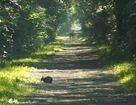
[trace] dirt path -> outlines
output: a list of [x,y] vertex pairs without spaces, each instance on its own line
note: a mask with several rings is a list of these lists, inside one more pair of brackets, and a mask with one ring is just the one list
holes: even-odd
[[52,58],[50,58],[49,62],[44,65],[48,69],[40,70],[36,70],[30,74],[38,79],[40,79],[42,75],[48,75],[52,76],[54,80],[52,84],[46,84],[41,82],[41,83],[31,85],[36,88],[37,88],[37,91],[30,96],[20,99],[23,100],[20,104],[25,105],[110,105],[136,105],[136,101],[134,97],[123,92],[123,89],[117,84],[115,79],[109,71],[105,71],[101,69],[101,67],[98,63],[98,55],[96,55],[97,49],[93,46],[91,47],[84,44],[83,44],[77,40],[73,39],[65,39],[65,44],[70,47],[67,48],[63,51],[59,52]]

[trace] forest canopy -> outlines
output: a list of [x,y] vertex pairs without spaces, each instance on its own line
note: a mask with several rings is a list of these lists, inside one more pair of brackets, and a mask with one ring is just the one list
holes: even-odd
[[21,0],[1,0],[0,3],[0,34],[1,32],[0,39],[0,58],[5,57],[19,56],[26,53],[28,54],[42,47],[44,44],[49,42],[55,39],[56,33],[57,30],[59,25],[62,23],[65,18],[65,16],[67,9],[66,10],[67,6],[65,0],[45,0],[31,0],[27,1]]
[[136,22],[135,24],[136,18],[136,0],[81,0],[83,1],[78,0],[78,3],[80,3],[76,6],[77,16],[79,19],[82,26],[83,35],[86,35],[91,37],[95,39],[96,42],[100,45],[104,45],[109,46],[111,55],[118,58],[129,58],[134,59],[136,55],[136,34],[135,36],[136,30]]
[[58,32],[59,33],[68,33],[64,35],[68,35],[71,27],[75,20],[78,20],[82,28],[82,35],[93,38],[97,44],[101,45],[105,45],[109,47],[111,55],[118,57],[122,57],[134,59],[136,52],[136,37],[135,39],[136,25],[135,23],[136,19],[136,12],[135,14],[136,6],[136,0],[122,0],[124,1],[118,0],[70,0],[72,1],[66,0],[31,0],[27,1],[21,0],[0,0],[0,34],[1,32],[0,39],[0,58],[7,56],[18,56],[26,53],[30,53],[40,48],[45,44],[49,42],[54,40]]

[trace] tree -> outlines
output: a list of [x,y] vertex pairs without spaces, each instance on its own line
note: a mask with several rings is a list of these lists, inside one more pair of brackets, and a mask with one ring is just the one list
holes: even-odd
[[30,53],[40,48],[47,42],[53,41],[55,38],[57,29],[64,19],[67,6],[67,0],[45,0],[28,0],[30,1],[18,0],[14,1],[14,2],[10,0],[1,0],[0,3],[0,33],[1,31],[0,40],[0,57],[5,56],[5,54],[6,52],[6,55],[19,56]]

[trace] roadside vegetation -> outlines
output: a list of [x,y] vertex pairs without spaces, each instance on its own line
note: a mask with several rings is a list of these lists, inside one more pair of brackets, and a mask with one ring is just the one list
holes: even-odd
[[48,56],[53,56],[56,52],[61,50],[63,45],[62,45],[61,41],[56,40],[57,33],[66,17],[67,13],[67,1],[53,0],[31,0],[27,1],[21,0],[0,0],[0,103],[4,101],[14,102],[18,101],[15,99],[19,96],[24,96],[30,94],[34,89],[27,85],[33,82],[39,82],[32,78],[31,78],[27,76],[27,72],[28,72],[37,68],[47,68],[43,65],[47,62]]
[[124,61],[124,62],[116,64],[113,65],[113,67],[114,75],[117,76],[118,80],[119,78],[118,82],[124,86],[125,90],[129,91],[127,92],[134,94],[132,93],[136,93],[136,62],[130,62],[132,61],[128,62],[130,61]]
[[57,41],[49,43],[49,44],[45,46],[41,49],[33,53],[27,57],[23,57],[10,60],[3,62],[1,63],[4,63],[0,65],[2,65],[0,68],[0,102],[3,103],[17,103],[18,101],[18,97],[26,96],[32,93],[35,89],[31,87],[32,86],[28,84],[40,82],[34,78],[29,76],[28,73],[29,72],[38,68],[46,68],[44,64],[49,60],[47,59],[49,56],[53,56],[57,51],[60,51],[64,49],[64,47],[63,43],[59,40],[57,40]]
[[[126,91],[127,92],[131,94],[135,94],[136,92],[136,61],[134,60],[132,61],[128,59],[117,59],[116,57],[112,56],[111,51],[111,50],[110,46],[104,45],[105,44],[101,45],[95,44],[99,51],[98,54],[100,56],[99,60],[100,58],[100,63],[101,63],[103,68],[108,70],[113,73],[113,75],[117,78],[118,82],[118,83],[122,85]],[[83,36],[79,36],[79,40],[80,40],[89,44],[97,43],[96,42],[96,41],[90,37]]]
[[94,0],[96,1],[90,0],[82,0],[84,1],[77,0],[75,4],[76,11],[75,16],[77,16],[82,27],[82,36],[83,34],[82,40],[85,41],[93,41],[100,51],[99,53],[101,61],[102,62],[104,67],[114,71],[115,76],[118,77],[119,83],[123,85],[127,92],[136,93],[136,34],[135,36],[136,30],[136,22],[135,24],[136,18],[136,0],[130,0],[132,1],[126,0],[122,0],[124,1],[118,0]]
[[[119,78],[119,83],[123,85],[125,89],[129,92],[136,93],[136,35],[136,0],[26,0],[0,0],[0,100],[8,100],[11,98],[15,98],[21,95],[25,95],[30,93],[34,90],[31,87],[25,88],[28,83],[26,82],[31,82],[31,80],[25,73],[36,68],[40,69],[47,68],[43,65],[48,61],[48,56],[52,56],[58,51],[63,50],[63,45],[60,40],[63,37],[57,37],[57,35],[67,35],[82,34],[80,40],[87,42],[90,42],[96,45],[100,51],[99,54],[104,66],[114,71],[115,76]],[[77,30],[73,30],[76,25]]]
[[112,57],[111,51],[109,47],[110,46],[106,46],[102,45],[104,46],[98,46],[98,48],[100,51],[99,53],[101,61],[103,65],[104,69],[111,70],[112,73],[113,71],[114,76],[118,79],[118,83],[120,83],[128,93],[135,94],[136,92],[136,62],[135,60],[125,59],[127,58],[121,59],[121,58],[119,59],[113,56]]

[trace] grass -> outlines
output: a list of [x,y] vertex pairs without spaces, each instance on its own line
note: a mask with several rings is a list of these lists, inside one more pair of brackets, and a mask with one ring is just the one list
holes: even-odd
[[53,56],[55,53],[64,49],[63,43],[59,40],[57,40],[57,41],[49,43],[48,45],[44,46],[44,48],[37,51],[33,53],[27,57],[23,58],[13,59],[10,61],[5,61],[0,68],[0,105],[2,102],[7,103],[17,103],[18,99],[18,97],[22,96],[26,96],[32,93],[35,89],[33,88],[29,85],[28,84],[39,82],[36,79],[31,77],[27,75],[29,71],[34,70],[32,69],[46,68],[44,64],[48,61],[48,56]]
[[101,62],[104,62],[101,64],[103,64],[105,69],[107,69],[111,70],[114,74],[114,76],[118,78],[118,83],[121,84],[128,93],[136,93],[136,61],[131,61],[130,63],[130,61],[119,58],[120,59],[116,59],[116,57],[113,57],[110,52],[111,52],[110,47],[109,47],[105,45],[101,45],[103,46],[99,46],[99,51],[100,49],[99,55],[101,56],[100,59],[101,57]]
[[63,49],[62,45],[64,45],[60,42],[53,42],[51,43],[50,43],[41,50],[36,52],[31,55],[34,56],[41,56],[39,55],[44,56],[47,55],[45,56],[53,55],[58,51],[64,50]]
[[64,46],[62,42],[58,41],[54,42],[52,42],[45,46],[44,47],[44,48],[37,51],[33,53],[29,56],[24,58],[15,59],[11,61],[11,65],[14,65],[12,66],[16,65],[20,66],[22,65],[30,67],[33,67],[39,69],[45,69],[46,67],[45,68],[45,63],[48,62],[48,57],[50,57],[54,55],[55,55],[56,52],[61,51],[63,50],[65,46]]
[[86,36],[79,36],[79,40],[83,42],[91,43],[95,43],[95,41],[92,37]]
[[125,90],[126,90],[131,93],[136,93],[136,62],[122,62],[124,63],[120,63],[113,66],[113,70],[116,77],[117,76],[119,78],[118,82],[124,86]]
[[30,87],[29,87],[25,84],[32,82],[32,78],[30,78],[26,75],[27,71],[33,70],[31,69],[33,68],[22,66],[10,66],[8,67],[0,68],[0,99],[1,99],[0,101],[2,101],[6,102],[10,99],[17,99],[18,96],[24,96],[30,94],[34,89]]
[[[116,59],[118,58],[116,56],[111,54],[111,48],[107,45],[98,45],[99,52],[101,63],[103,64],[103,68],[109,70],[111,70],[114,74],[114,76],[118,78],[118,83],[121,84],[128,93],[136,93],[136,61],[132,61],[130,62],[129,60],[125,60],[120,58]],[[87,37],[80,37],[80,40],[84,42],[94,42],[93,40]]]

